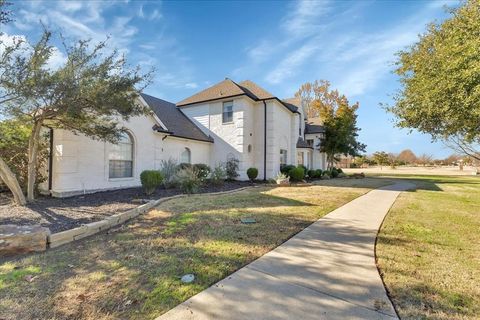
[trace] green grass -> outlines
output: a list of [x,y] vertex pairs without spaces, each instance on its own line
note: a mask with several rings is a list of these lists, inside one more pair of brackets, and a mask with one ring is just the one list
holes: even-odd
[[401,179],[408,179],[417,184],[418,190],[401,194],[385,220],[378,239],[377,250],[378,264],[387,288],[402,319],[480,319],[480,179],[476,177],[416,176],[402,176]]
[[[233,194],[217,196],[195,195],[165,202],[158,208],[122,227],[42,253],[19,258],[0,264],[0,319],[152,319],[161,314],[274,248],[330,211],[363,194],[369,190],[388,183],[381,179],[339,180],[321,181],[318,185],[307,187],[273,188],[252,189]],[[183,284],[179,278],[186,273],[195,273],[196,279],[192,284]],[[246,225],[239,222],[242,217],[256,218],[257,223]],[[33,282],[28,282],[24,280],[26,274],[37,275]]]

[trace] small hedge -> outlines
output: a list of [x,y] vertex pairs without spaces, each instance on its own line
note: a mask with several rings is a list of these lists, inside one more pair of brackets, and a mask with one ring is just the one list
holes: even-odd
[[293,168],[297,168],[293,165],[282,165],[280,169],[280,172],[288,176],[289,176],[289,174],[290,170],[295,169]]
[[304,175],[307,175],[308,171],[308,168],[305,166],[301,164],[299,165],[298,166],[298,167],[303,169],[304,171]]
[[157,187],[161,185],[163,180],[163,175],[159,172],[161,171],[153,170],[145,170],[140,174],[140,178],[142,186],[146,194],[149,195],[154,193]]
[[315,179],[316,177],[316,171],[314,170],[308,170],[307,174],[310,180],[311,179]]
[[258,174],[258,169],[252,167],[247,170],[247,175],[252,182],[257,178]]
[[302,181],[304,178],[305,174],[305,170],[301,167],[296,167],[292,169],[289,172],[290,179],[293,181]]
[[193,169],[197,172],[198,177],[203,181],[204,181],[209,177],[211,170],[211,169],[208,165],[200,163],[193,165]]
[[323,171],[321,169],[317,169],[316,171],[315,169],[315,178],[321,179],[320,178],[322,177]]

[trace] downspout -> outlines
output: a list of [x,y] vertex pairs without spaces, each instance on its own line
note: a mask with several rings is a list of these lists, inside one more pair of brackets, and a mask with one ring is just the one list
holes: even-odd
[[266,181],[267,179],[266,180],[267,154],[267,106],[265,100],[263,100],[264,108],[264,179],[262,180]]
[[53,128],[49,128],[49,167],[48,172],[49,170],[48,177],[48,189],[50,194],[53,186],[53,158],[54,138],[54,132]]

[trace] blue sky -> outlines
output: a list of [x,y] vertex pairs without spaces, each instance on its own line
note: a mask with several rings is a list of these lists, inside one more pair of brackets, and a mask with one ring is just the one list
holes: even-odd
[[[213,2],[108,1],[15,1],[13,7],[15,22],[3,28],[5,36],[24,35],[35,40],[39,35],[40,21],[55,30],[60,30],[68,39],[89,38],[99,41],[110,35],[109,45],[125,53],[130,64],[138,64],[147,69],[153,65],[156,69],[155,81],[145,92],[175,102],[227,77],[237,81],[250,79],[281,98],[291,97],[302,83],[319,79],[327,79],[353,102],[360,101],[359,124],[362,129],[360,140],[368,145],[368,153],[380,150],[396,153],[408,147],[418,154],[425,153],[444,158],[452,152],[439,143],[431,144],[429,136],[394,128],[391,117],[378,104],[390,102],[390,96],[399,88],[396,76],[391,73],[395,52],[413,43],[429,22],[447,18],[443,5],[456,6],[457,1],[331,1],[282,2],[278,1]],[[52,59],[51,64],[61,64],[65,55],[59,50]]]

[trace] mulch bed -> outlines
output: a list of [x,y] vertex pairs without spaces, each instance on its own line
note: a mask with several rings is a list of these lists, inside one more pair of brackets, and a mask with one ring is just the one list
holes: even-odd
[[[36,201],[24,207],[13,204],[11,193],[0,192],[0,224],[5,224],[28,225],[39,224],[48,228],[53,233],[73,228],[88,223],[101,220],[113,214],[123,212],[136,207],[140,205],[142,200],[149,200],[158,199],[183,193],[178,189],[159,189],[153,194],[147,197],[140,188],[129,188],[120,190],[100,192],[96,193],[66,198],[55,198],[43,196],[38,197]],[[198,193],[206,193],[233,190],[251,185],[251,182],[235,181],[230,182],[225,182],[224,186],[216,187],[207,184]]]

